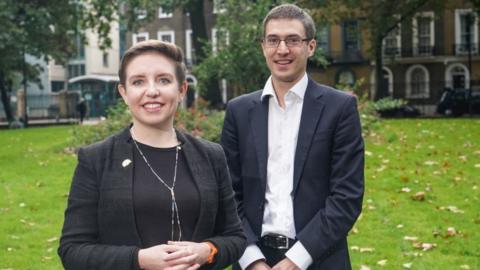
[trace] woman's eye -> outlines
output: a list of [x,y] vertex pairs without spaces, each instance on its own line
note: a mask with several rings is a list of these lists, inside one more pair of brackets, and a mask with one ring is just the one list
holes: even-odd
[[143,80],[134,80],[132,83],[132,85],[137,86],[139,86],[143,84]]

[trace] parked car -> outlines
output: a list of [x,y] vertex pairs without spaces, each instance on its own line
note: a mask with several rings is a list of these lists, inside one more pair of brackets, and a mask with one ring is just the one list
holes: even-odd
[[472,92],[468,89],[457,89],[445,88],[440,100],[437,106],[437,113],[442,114],[448,116],[460,116],[464,114],[480,114],[480,92]]

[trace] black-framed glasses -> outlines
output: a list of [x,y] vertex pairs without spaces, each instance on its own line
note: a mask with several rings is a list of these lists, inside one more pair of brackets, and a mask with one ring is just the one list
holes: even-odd
[[303,42],[313,40],[310,38],[303,38],[296,36],[292,37],[288,37],[284,39],[281,39],[277,37],[268,37],[262,40],[263,43],[265,47],[272,48],[277,48],[282,41],[284,41],[286,46],[289,47],[296,47],[301,46]]

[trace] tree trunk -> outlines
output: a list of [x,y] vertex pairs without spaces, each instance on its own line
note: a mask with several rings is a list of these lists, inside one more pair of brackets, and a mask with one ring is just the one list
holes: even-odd
[[6,117],[7,120],[9,124],[13,122],[15,120],[12,113],[10,103],[10,96],[9,96],[7,88],[9,88],[6,82],[4,73],[0,70],[0,91],[1,99]]
[[383,39],[381,36],[377,36],[374,43],[375,49],[375,83],[374,100],[378,100],[380,99],[388,96],[388,89],[385,87],[383,77],[383,58],[382,45]]
[[[199,64],[205,59],[206,55],[204,45],[208,40],[207,29],[205,21],[204,12],[204,1],[193,0],[188,3],[186,7],[186,11],[190,13],[190,23],[192,30],[193,47],[195,48],[195,64]],[[202,92],[202,96],[209,102],[212,107],[218,108],[222,106],[222,100],[218,80],[215,78],[210,78],[204,85],[205,89]]]

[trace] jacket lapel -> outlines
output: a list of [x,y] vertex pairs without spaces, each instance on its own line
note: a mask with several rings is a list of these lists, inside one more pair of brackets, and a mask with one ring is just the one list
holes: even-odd
[[297,144],[294,161],[294,176],[293,195],[295,196],[306,158],[308,154],[312,141],[313,136],[316,132],[316,128],[321,117],[324,107],[323,101],[321,103],[322,89],[315,82],[310,79],[305,93],[301,119],[298,135]]
[[258,162],[259,170],[263,192],[265,192],[266,184],[268,149],[268,108],[269,98],[267,97],[263,98],[261,101],[259,97],[252,102],[252,106],[249,112],[249,119],[251,124],[251,128],[253,136]]

